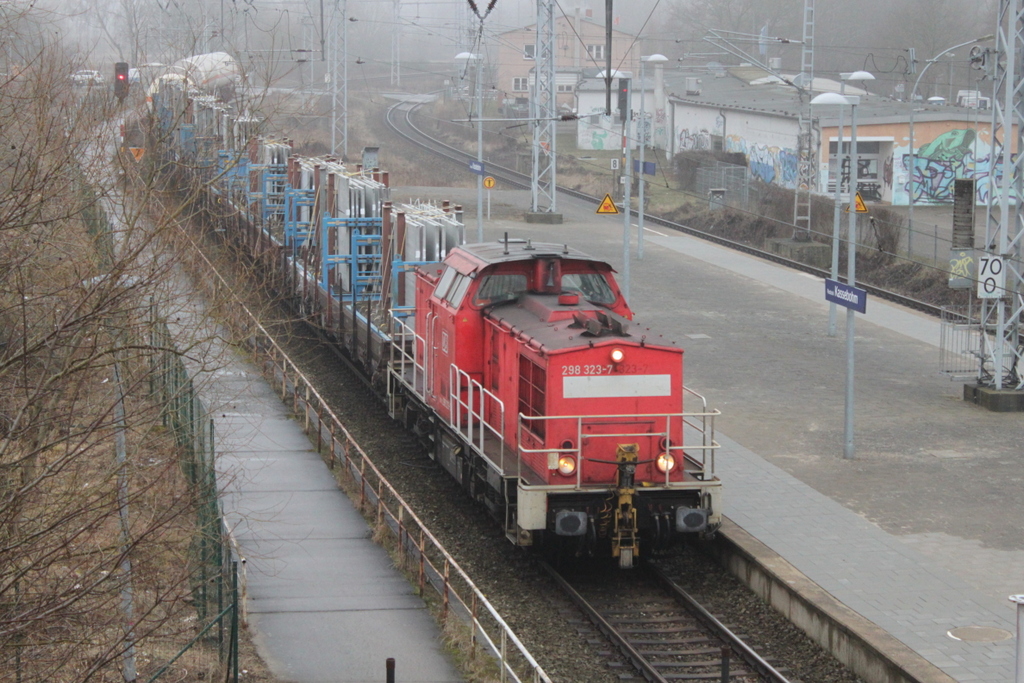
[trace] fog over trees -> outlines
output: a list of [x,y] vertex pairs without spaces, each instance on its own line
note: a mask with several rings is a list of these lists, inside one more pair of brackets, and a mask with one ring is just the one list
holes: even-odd
[[[134,62],[175,60],[196,52],[224,49],[240,54],[274,54],[277,60],[320,59],[322,11],[326,23],[335,2],[243,0],[215,3],[202,0],[50,0],[49,11],[54,20],[53,31],[78,44],[83,57],[103,64],[118,59]],[[951,46],[995,31],[996,0],[816,0],[815,70],[822,75],[865,68],[880,78],[879,88],[890,88],[909,72],[907,48],[914,48],[920,63]],[[615,28],[639,35],[646,54],[657,50],[672,58],[716,51],[704,38],[711,29],[757,35],[764,29],[768,36],[801,40],[803,29],[804,0],[614,0],[613,8]],[[401,31],[401,62],[412,69],[425,62],[437,62],[458,51],[461,40],[479,24],[465,0],[401,0],[397,24],[393,0],[348,0],[349,55],[386,68],[391,60],[392,36]],[[532,0],[498,0],[485,23],[485,40],[494,42],[502,32],[536,22],[536,3]],[[604,0],[558,0],[554,12],[572,17],[578,7],[603,23],[605,10]],[[768,56],[782,57],[784,69],[795,71],[800,65],[800,45],[768,43]],[[970,76],[965,49],[951,58],[954,81],[966,82]],[[949,68],[934,67],[936,83],[949,81]],[[755,39],[739,44],[754,55],[760,51]],[[699,58],[686,61],[688,65],[701,64]],[[488,3],[481,1],[476,4],[482,12]]]

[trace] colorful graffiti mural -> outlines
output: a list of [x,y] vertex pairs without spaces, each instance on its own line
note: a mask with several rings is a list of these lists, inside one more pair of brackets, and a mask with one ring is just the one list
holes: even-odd
[[[953,181],[958,178],[974,178],[976,182],[976,200],[980,205],[988,202],[993,186],[998,188],[1002,182],[1002,146],[997,144],[995,148],[979,139],[975,131],[971,129],[956,129],[944,133],[918,149],[914,156],[912,170],[910,164],[909,146],[898,150],[906,179],[901,188],[905,200],[912,195],[915,204],[948,203],[953,202]],[[992,162],[994,154],[994,169]]]
[[795,150],[757,144],[749,144],[746,139],[736,136],[727,136],[726,141],[726,150],[730,152],[740,152],[746,156],[748,167],[752,175],[766,183],[772,183],[795,189],[798,176],[798,156]]

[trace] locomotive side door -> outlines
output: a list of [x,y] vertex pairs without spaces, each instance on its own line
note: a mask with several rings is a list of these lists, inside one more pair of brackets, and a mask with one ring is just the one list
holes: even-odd
[[[503,344],[505,338],[500,327],[489,320],[486,325],[486,345],[484,350],[485,356],[483,384],[494,396],[503,397],[504,393],[502,389],[501,364],[501,356],[504,351]],[[489,425],[501,425],[501,411],[497,401],[487,400],[485,408],[485,418]]]
[[451,322],[452,316],[442,303],[430,301],[430,337],[429,341],[430,367],[430,376],[428,401],[444,419],[448,419],[450,412],[450,378],[455,340]]

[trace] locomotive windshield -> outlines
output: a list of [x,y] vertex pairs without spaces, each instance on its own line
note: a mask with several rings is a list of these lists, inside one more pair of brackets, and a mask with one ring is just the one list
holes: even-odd
[[474,298],[474,305],[490,305],[517,300],[519,296],[527,291],[527,278],[525,274],[517,273],[487,275],[483,278]]
[[602,274],[594,273],[581,273],[577,274],[562,274],[562,290],[566,292],[577,292],[587,301],[597,304],[613,304],[616,299],[615,295]]

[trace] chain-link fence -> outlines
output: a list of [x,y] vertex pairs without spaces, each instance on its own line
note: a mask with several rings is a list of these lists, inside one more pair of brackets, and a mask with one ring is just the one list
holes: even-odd
[[174,438],[181,468],[194,495],[195,526],[190,549],[192,599],[200,631],[177,655],[157,670],[148,681],[154,681],[161,677],[180,656],[198,643],[217,648],[224,671],[224,680],[238,683],[239,589],[237,556],[226,527],[219,501],[215,467],[214,422],[200,398],[166,323],[158,318],[154,307],[151,318],[151,396],[161,407],[162,421]]

